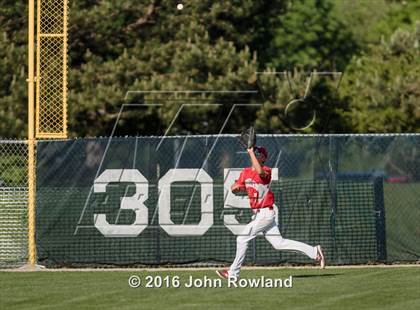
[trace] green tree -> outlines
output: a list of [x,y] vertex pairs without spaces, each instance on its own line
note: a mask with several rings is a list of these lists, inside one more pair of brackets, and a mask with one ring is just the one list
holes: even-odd
[[289,7],[286,13],[278,17],[279,21],[279,25],[276,31],[274,40],[270,49],[271,65],[279,70],[292,69],[296,66],[302,66],[307,69],[328,70],[343,70],[353,54],[357,51],[357,47],[351,33],[334,12],[332,2],[328,0],[298,0],[289,2]]
[[345,115],[351,121],[351,125],[355,132],[420,132],[420,52],[419,48],[420,36],[420,21],[409,31],[399,29],[392,35],[390,39],[377,46],[372,46],[369,52],[353,59],[347,70],[340,93],[343,99],[348,101],[350,110]]
[[278,73],[268,70],[259,76],[258,83],[261,89],[263,96],[263,103],[261,108],[257,113],[256,127],[260,131],[268,133],[341,133],[351,131],[349,123],[343,116],[344,111],[347,111],[347,103],[339,97],[338,90],[341,76],[338,74],[333,74],[329,75],[319,74],[315,71],[311,73],[300,68],[296,68],[291,72]]
[[[252,0],[216,1],[209,0],[184,2],[184,9],[179,11],[172,0],[133,1],[99,0],[71,1],[69,49],[70,56],[69,91],[69,125],[72,136],[109,135],[116,121],[121,105],[131,103],[124,110],[119,121],[117,134],[152,134],[161,132],[167,127],[178,110],[181,102],[200,104],[183,110],[173,128],[174,133],[198,132],[203,133],[217,132],[235,102],[247,104],[246,108],[234,112],[225,132],[236,132],[256,119],[261,132],[293,132],[293,125],[301,125],[310,120],[314,107],[317,112],[315,124],[306,132],[321,132],[414,130],[412,120],[407,120],[405,115],[417,115],[417,90],[418,62],[412,58],[418,56],[418,48],[409,47],[413,39],[405,32],[419,13],[417,1],[394,1],[378,0],[379,6],[363,3],[358,7],[339,0],[256,1]],[[27,3],[8,0],[0,0],[0,136],[25,137],[27,112],[26,53]],[[352,56],[361,51],[364,53],[351,62],[343,95],[336,96],[333,81],[316,81],[311,88],[312,97],[303,104],[295,105],[289,115],[283,114],[287,103],[303,95],[290,90],[287,81],[266,76],[256,78],[255,71],[269,71],[268,67],[282,70],[290,69],[303,90],[308,69],[343,71]],[[263,95],[231,95],[213,94],[205,97],[192,95],[185,96],[161,97],[131,93],[125,101],[126,91],[139,90],[263,90]],[[396,127],[386,118],[372,121],[373,127],[367,130],[365,123],[373,109],[360,104],[373,98],[381,101],[381,109],[390,111],[388,118],[399,118],[400,127]],[[379,46],[368,46],[381,41],[381,35],[385,38],[400,25],[404,31]],[[163,102],[163,109],[139,109],[135,104]],[[376,82],[373,71],[385,77]],[[209,102],[223,104],[209,106]],[[389,126],[375,125],[379,122]]]
[[354,39],[362,50],[367,50],[371,44],[380,44],[384,38],[389,38],[398,28],[407,29],[412,28],[415,24],[416,20],[420,19],[420,1],[394,0],[356,1],[350,1],[334,0],[334,11],[337,16],[346,26],[352,33]]
[[[169,0],[131,1],[119,1],[113,0],[101,1],[86,0],[82,1],[72,1],[71,12],[70,42],[71,62],[72,67],[78,66],[84,62],[84,54],[87,49],[95,55],[100,56],[103,60],[116,59],[126,50],[141,42],[144,47],[151,46],[159,49],[159,44],[178,39],[180,26],[187,25],[194,21],[204,26],[209,36],[210,42],[214,43],[220,38],[233,43],[236,48],[242,49],[248,46],[252,52],[257,51],[261,56],[265,53],[271,41],[277,22],[277,16],[284,13],[288,1],[263,1],[241,0],[226,1],[220,0],[185,1],[183,10],[176,10],[176,2]],[[141,54],[137,57],[149,56]]]
[[27,20],[26,22],[27,14],[26,3],[18,2],[7,0],[1,0],[0,3],[0,137],[15,138],[22,138],[26,137],[27,111],[27,85],[26,81],[27,75],[27,50],[26,46],[27,38]]
[[[157,99],[155,95],[147,95],[132,93],[127,97],[127,91],[141,91],[220,90],[235,90],[254,89],[256,82],[249,79],[257,69],[256,58],[252,56],[248,48],[237,50],[233,44],[221,38],[213,43],[205,27],[193,21],[189,24],[181,26],[175,39],[159,45],[158,49],[153,45],[143,46],[140,42],[116,59],[103,62],[101,58],[88,52],[86,56],[86,62],[77,70],[72,70],[70,78],[72,82],[70,95],[71,119],[76,119],[71,124],[72,131],[86,135],[100,135],[105,130],[109,135],[118,117],[119,108],[123,103],[127,103],[120,118],[117,134],[155,134],[164,130],[171,122],[179,110],[181,103],[203,103],[195,97],[169,97],[178,101]],[[219,106],[187,107],[183,109],[182,124],[177,123],[172,132],[176,133],[188,131],[195,132],[209,132],[216,133],[220,126],[221,118],[226,116],[235,98],[229,97],[232,101]],[[151,108],[145,109],[129,103],[142,104],[157,102],[164,104],[161,109]],[[213,103],[226,99],[220,95],[208,95],[204,103]],[[244,123],[252,117],[239,118],[235,121]]]
[[[284,11],[286,2],[242,1],[192,1],[186,3],[182,11],[177,10],[173,0],[155,0],[150,2],[86,1],[73,4],[70,39],[71,63],[69,104],[70,108],[70,127],[72,134],[83,135],[109,134],[118,116],[119,107],[123,104],[126,92],[136,90],[150,91],[167,90],[254,90],[257,84],[249,78],[258,70],[257,53],[266,51],[272,36],[277,15]],[[176,124],[172,129],[174,133],[187,132],[217,132],[235,101],[249,103],[256,98],[240,98],[217,95],[208,95],[202,107],[188,107],[183,109],[181,114],[182,124]],[[162,131],[170,124],[180,107],[178,95],[178,102],[167,101],[160,110],[151,108],[146,111],[136,106],[125,107],[118,126],[118,134],[155,134]],[[255,110],[235,113],[226,130],[248,123],[255,117]],[[152,98],[148,96],[131,96],[128,101],[138,103],[150,103]],[[202,98],[188,97],[181,102],[198,104]],[[223,102],[222,106],[207,106],[208,102]]]
[[[177,11],[175,2],[167,0],[135,1],[95,0],[70,1],[69,43],[70,65],[69,88],[71,92],[69,100],[69,123],[72,136],[82,136],[86,134],[109,134],[119,107],[123,102],[125,91],[140,87],[150,90],[162,83],[162,89],[176,85],[177,89],[238,89],[244,84],[239,83],[232,87],[233,82],[246,77],[244,72],[255,71],[258,64],[253,52],[264,52],[271,39],[275,17],[284,11],[285,2],[225,1],[192,1],[185,3],[183,11]],[[2,80],[0,102],[2,107],[0,135],[23,137],[26,130],[26,51],[27,3],[18,3],[8,0],[0,0],[0,32],[7,35],[1,39],[1,52],[6,58],[0,59]],[[151,112],[145,119],[156,125],[166,124],[168,116]],[[141,126],[138,118],[136,125],[127,126],[127,132]],[[197,32],[193,25],[194,21],[203,28]],[[202,43],[194,39],[196,35],[203,36]],[[192,47],[195,54],[188,55]],[[150,133],[156,131],[149,125]],[[166,85],[168,79],[174,84]],[[217,65],[216,57],[221,57]],[[238,75],[233,71],[239,68]],[[214,64],[209,60],[214,57]],[[9,47],[13,41],[14,47]],[[223,60],[227,63],[220,65]]]
[[24,138],[26,135],[27,113],[27,90],[26,83],[27,69],[26,65],[27,57],[25,46],[15,44],[5,31],[0,36],[0,125],[0,137],[17,138]]

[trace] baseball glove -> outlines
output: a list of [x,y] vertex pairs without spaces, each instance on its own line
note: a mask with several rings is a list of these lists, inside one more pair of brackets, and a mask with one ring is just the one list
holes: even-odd
[[231,192],[236,196],[242,197],[244,196],[248,196],[247,192],[245,188],[240,188],[242,189],[238,189],[234,191]]
[[256,134],[254,129],[251,125],[251,127],[247,129],[242,132],[238,139],[239,139],[240,143],[247,149],[252,148],[256,145]]

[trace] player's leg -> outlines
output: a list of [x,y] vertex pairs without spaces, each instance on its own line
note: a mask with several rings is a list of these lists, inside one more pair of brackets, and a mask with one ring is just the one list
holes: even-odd
[[265,237],[276,250],[284,250],[297,251],[305,254],[312,259],[317,259],[318,251],[317,246],[311,246],[305,243],[293,240],[283,238],[281,235],[277,225],[275,223],[265,232]]
[[272,224],[273,220],[262,216],[258,213],[257,213],[254,220],[247,225],[242,234],[237,237],[237,242],[236,255],[234,260],[228,272],[230,277],[238,277],[239,275],[240,269],[245,259],[246,253],[248,246],[249,242],[256,237],[259,233],[264,231]]

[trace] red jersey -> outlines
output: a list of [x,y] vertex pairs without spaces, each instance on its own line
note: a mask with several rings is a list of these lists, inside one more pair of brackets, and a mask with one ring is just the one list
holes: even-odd
[[269,187],[271,179],[271,169],[266,166],[261,167],[265,172],[265,176],[260,176],[257,172],[250,167],[243,169],[236,183],[241,186],[245,186],[249,199],[251,208],[255,209],[272,206],[274,203],[274,196],[272,192]]

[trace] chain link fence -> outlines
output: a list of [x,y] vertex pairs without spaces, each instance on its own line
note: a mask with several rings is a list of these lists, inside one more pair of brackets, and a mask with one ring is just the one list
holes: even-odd
[[[37,239],[38,261],[50,265],[145,265],[216,263],[228,263],[233,259],[235,250],[235,224],[239,228],[251,219],[249,210],[228,207],[225,191],[227,171],[234,171],[249,165],[249,158],[232,134],[219,137],[211,136],[100,138],[39,142],[37,152]],[[319,243],[324,245],[329,262],[335,264],[357,264],[380,262],[417,262],[420,256],[418,224],[420,220],[420,134],[406,135],[258,135],[258,143],[266,147],[270,154],[267,165],[276,170],[271,186],[276,198],[279,226],[283,236],[312,244]],[[28,149],[25,141],[0,140],[0,267],[22,266],[27,260],[28,225],[27,220],[27,189]],[[118,238],[104,236],[95,225],[98,214],[104,214],[108,223],[116,226],[133,224],[135,217],[131,210],[122,210],[121,204],[125,197],[130,197],[137,191],[131,182],[110,182],[103,193],[95,192],[93,184],[104,172],[110,170],[138,170],[147,182],[147,199],[144,203],[148,211],[147,224],[139,235]],[[170,222],[164,224],[159,216],[159,181],[172,169],[203,169],[212,180],[213,221],[206,232],[198,236],[173,236],[164,229],[173,225],[198,225],[203,217],[201,188],[197,181],[175,182],[171,185],[170,204]],[[300,254],[274,251],[264,238],[259,237],[250,246],[247,258],[247,264],[312,263]]]
[[[83,139],[60,141],[41,141],[38,146],[37,185],[37,233],[38,259],[46,265],[150,265],[206,263],[229,263],[234,259],[236,231],[251,219],[250,210],[227,206],[226,185],[226,173],[249,165],[249,159],[234,135],[218,136],[195,136]],[[266,147],[270,154],[267,165],[277,170],[278,178],[273,179],[271,186],[276,198],[279,226],[283,236],[312,244],[322,243],[330,264],[362,264],[380,262],[417,262],[420,256],[418,223],[420,219],[420,180],[419,169],[420,135],[258,135],[258,143]],[[275,251],[265,239],[260,237],[250,247],[247,259],[248,264],[312,263],[300,254]],[[171,182],[169,201],[164,208],[158,192],[162,190],[160,182],[174,169],[181,169],[185,175],[192,173],[193,180]],[[144,202],[146,218],[137,218],[131,207],[123,207],[124,200],[142,196],[147,198]],[[212,194],[207,198],[201,195],[205,189],[194,178],[202,174],[202,170],[211,178]],[[108,172],[113,175],[103,191],[97,192],[93,185]],[[211,222],[204,222],[203,202],[207,199],[212,202]],[[181,236],[183,227],[192,232],[194,224],[202,234]],[[129,181],[122,175],[130,175],[134,170],[141,174],[137,182]],[[169,208],[169,218],[161,216],[162,209]]]
[[38,0],[37,36],[37,95],[36,99],[37,103],[36,108],[36,136],[39,138],[65,138],[67,134],[67,47],[68,0],[59,1],[43,0]]
[[24,141],[4,140],[0,140],[0,250],[0,267],[11,267],[23,265],[27,260],[28,227],[27,216],[28,192],[28,176],[27,172],[28,166],[28,152],[27,145]]

